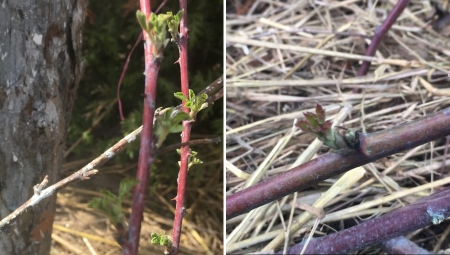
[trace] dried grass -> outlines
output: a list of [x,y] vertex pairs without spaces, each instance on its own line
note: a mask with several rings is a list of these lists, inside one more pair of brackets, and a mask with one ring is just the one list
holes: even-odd
[[[134,176],[130,169],[136,169],[136,164],[130,165],[121,165],[109,163],[100,168],[100,173],[89,180],[84,182],[79,182],[72,186],[66,188],[58,193],[57,206],[52,236],[53,240],[51,254],[123,254],[121,248],[114,239],[115,229],[113,225],[105,216],[94,210],[88,208],[87,204],[95,197],[101,196],[100,189],[107,189],[116,194],[120,180],[127,176]],[[184,219],[180,244],[180,254],[223,254],[223,211],[222,196],[223,184],[219,182],[222,172],[216,171],[214,175],[204,176],[200,183],[205,183],[201,188],[189,187],[186,193],[186,202],[189,206]],[[144,213],[144,220],[142,224],[139,254],[163,254],[163,248],[152,245],[150,241],[151,232],[171,234],[172,232],[175,203],[169,200],[176,195],[175,179],[173,185],[161,185],[163,189],[151,193],[151,197],[146,197],[146,205]],[[71,161],[63,165],[63,174],[70,173],[88,163],[89,159]],[[131,204],[131,200],[123,203],[124,214],[129,217]],[[219,165],[219,161],[214,163]]]
[[[392,8],[396,1],[293,1],[257,1],[232,2],[236,10],[228,10],[226,26],[227,40],[227,79],[226,156],[227,194],[233,193],[308,160],[327,151],[315,138],[292,128],[295,118],[302,118],[305,111],[313,112],[316,102],[325,107],[328,117],[341,127],[361,129],[365,132],[374,132],[420,118],[450,105],[448,85],[450,80],[447,74],[450,69],[450,40],[431,29],[426,20],[432,15],[433,9],[428,1],[412,1],[385,38],[374,57],[364,56],[367,44],[374,32]],[[317,217],[314,213],[298,209],[298,205],[305,204],[324,209],[325,214],[313,236],[320,236],[335,232],[413,202],[450,183],[448,161],[444,156],[445,138],[380,160],[320,183],[316,186],[291,195],[226,222],[226,246],[228,252],[246,253],[264,250],[282,249],[307,237]],[[450,224],[445,220],[442,224],[412,233],[406,237],[429,251],[444,252],[450,244],[446,239],[450,231]],[[367,76],[355,77],[362,60],[373,61]],[[360,253],[381,252],[376,246]],[[353,88],[362,88],[361,94],[353,94]]]

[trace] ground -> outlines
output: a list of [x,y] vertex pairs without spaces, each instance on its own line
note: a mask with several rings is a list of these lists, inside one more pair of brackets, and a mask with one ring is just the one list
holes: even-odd
[[[227,43],[226,145],[227,149],[226,190],[228,195],[289,169],[296,165],[328,152],[329,148],[312,141],[316,138],[293,127],[297,120],[304,118],[303,112],[313,112],[317,103],[326,108],[327,118],[341,127],[371,133],[416,120],[450,106],[449,76],[450,44],[446,30],[449,24],[438,29],[433,24],[441,21],[441,17],[434,16],[436,3],[425,1],[410,3],[383,40],[377,51],[367,74],[358,77],[357,73],[365,57],[366,48],[374,33],[397,1],[289,1],[228,1],[226,33]],[[250,221],[242,215],[226,221],[227,251],[243,253],[274,249],[278,250],[307,238],[318,215],[305,213],[315,211],[302,204],[310,205],[322,199],[325,193],[331,196],[322,207],[325,217],[314,232],[314,237],[331,234],[411,203],[442,188],[438,186],[388,201],[380,199],[394,192],[435,183],[437,179],[450,182],[447,154],[448,140],[442,139],[382,159],[353,170],[351,176],[337,176],[279,200],[261,211],[256,211]],[[405,237],[428,251],[445,253],[449,246],[447,239],[450,228],[449,222],[445,222],[409,233]],[[298,224],[302,225],[285,240],[284,231],[288,224]],[[374,246],[353,254],[381,253],[381,248]],[[338,191],[329,188],[343,178],[349,182]],[[249,177],[256,175],[256,170],[260,177],[250,185]],[[376,206],[364,207],[365,203],[376,201]],[[291,212],[293,200],[297,208]],[[276,236],[281,236],[280,241],[273,242]],[[449,8],[436,2],[441,9]]]

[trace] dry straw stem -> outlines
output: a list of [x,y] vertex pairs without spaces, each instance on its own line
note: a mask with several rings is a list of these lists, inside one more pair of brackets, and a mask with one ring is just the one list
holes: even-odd
[[[102,196],[99,192],[77,188],[67,187],[63,191],[58,193],[57,205],[61,212],[55,216],[54,230],[53,234],[62,239],[67,241],[73,246],[81,248],[87,246],[80,240],[87,237],[98,254],[113,254],[120,253],[121,249],[117,242],[111,239],[114,235],[115,230],[104,216],[92,209],[87,207],[86,201],[93,197]],[[197,254],[205,253],[204,245],[209,246],[208,249],[212,249],[217,250],[221,241],[216,234],[211,235],[211,231],[203,231],[218,228],[213,226],[221,220],[216,217],[211,217],[211,210],[216,210],[222,207],[222,203],[211,201],[207,201],[208,206],[206,210],[196,210],[195,205],[191,207],[189,212],[183,223],[183,229],[184,237],[182,240],[182,250],[183,254]],[[155,193],[153,202],[157,201],[160,210],[157,212],[150,210],[148,205],[144,212],[144,219],[142,229],[142,237],[150,236],[151,232],[155,232],[160,233],[172,227],[173,223],[173,214],[174,208],[171,202],[167,200],[161,195]],[[115,182],[117,177],[110,178],[115,174],[122,176],[123,165],[109,165],[102,168],[102,172],[105,174],[100,182],[104,183],[110,181]],[[146,254],[156,254],[161,252],[161,248],[153,246],[150,242],[150,239],[143,238],[140,243],[140,249]],[[69,247],[59,243],[52,248],[61,253],[66,254]],[[124,200],[122,211],[125,215],[130,213],[131,200]],[[210,182],[204,187],[203,192],[213,189],[216,190],[221,188],[210,186],[215,182]],[[205,194],[194,198],[202,200],[196,204],[206,200]],[[63,170],[67,170],[68,166],[73,164],[64,164]],[[200,219],[191,217],[194,214],[204,218]],[[84,185],[98,186],[90,182]],[[79,254],[87,254],[86,248],[83,248],[84,253]],[[68,225],[68,228],[62,227],[62,224]],[[176,192],[170,189],[166,192]],[[207,221],[205,219],[206,215],[208,215]],[[94,182],[99,180],[93,179]],[[220,177],[218,173],[216,177]]]
[[418,63],[397,59],[382,59],[374,57],[346,53],[336,52],[328,50],[324,50],[312,48],[308,48],[299,46],[281,44],[266,42],[259,41],[241,37],[229,36],[227,38],[227,42],[232,43],[242,44],[252,46],[256,46],[275,49],[312,54],[316,55],[320,55],[338,58],[363,61],[374,62],[380,64],[385,64],[401,66],[408,66],[419,67]]
[[102,237],[97,235],[93,235],[78,231],[68,228],[62,226],[57,224],[53,224],[53,229],[56,230],[67,233],[77,236],[90,239],[98,242],[102,242],[108,244],[112,246],[121,247],[117,242],[112,240],[106,239]]
[[[345,104],[351,104],[352,110],[340,126],[361,129],[369,133],[384,130],[422,118],[450,106],[450,99],[446,91],[449,80],[450,47],[449,40],[430,28],[426,19],[434,12],[429,2],[412,1],[382,41],[373,58],[364,56],[370,38],[397,1],[371,3],[352,0],[328,3],[317,1],[273,1],[269,3],[256,0],[244,15],[227,14],[226,32],[228,40],[227,55],[227,159],[233,166],[233,173],[227,168],[227,195],[243,189],[248,179],[239,178],[234,173],[243,172],[252,174],[274,150],[280,139],[288,134],[294,120],[302,118],[305,111],[313,112],[317,102],[324,106],[328,118],[334,119]],[[383,158],[363,166],[366,174],[346,191],[336,195],[329,203],[324,205],[325,217],[321,222],[323,235],[334,233],[331,229],[358,223],[411,203],[439,189],[444,183],[435,181],[448,178],[448,166],[440,176],[441,165],[450,163],[444,155],[445,145],[442,138],[433,142]],[[227,235],[237,235],[227,243],[227,250],[242,253],[260,250],[290,227],[295,227],[295,219],[306,213],[291,206],[300,203],[312,205],[340,178],[334,178],[318,182],[312,188],[282,197],[277,201],[227,221]],[[313,137],[297,131],[271,160],[260,180],[278,175],[289,169],[303,154],[310,144],[317,145]],[[304,237],[314,222],[310,219],[295,232],[285,236],[286,242],[291,243]],[[355,77],[363,60],[373,61],[366,76]],[[421,186],[419,191],[400,196],[392,196],[388,201],[380,199],[395,194]],[[427,250],[432,250],[440,243],[431,240],[423,242]],[[358,209],[358,205],[364,206],[369,201],[378,201],[377,205],[371,204],[365,209]],[[329,150],[319,146],[316,154],[321,155]],[[362,89],[361,94],[352,94],[354,88]],[[433,229],[428,229],[438,236],[445,234]],[[282,249],[282,241],[273,249]],[[376,252],[374,247],[366,252]],[[355,211],[343,210],[352,207]]]
[[249,178],[250,176],[251,175],[241,170],[234,166],[231,162],[227,161],[225,163],[226,168],[231,172],[237,177],[245,180]]
[[[253,211],[247,215],[245,220],[243,220],[239,226],[235,228],[233,232],[228,235],[226,243],[228,251],[233,251],[227,246],[231,245],[243,236],[248,234],[248,230],[252,229],[251,226],[257,224],[258,220],[262,218],[266,215],[271,215],[277,208],[275,204],[270,205],[266,205]],[[285,136],[281,138],[270,153],[260,165],[260,167],[254,172],[246,183],[246,187],[252,186],[260,179],[262,175],[266,174],[266,170],[273,165],[272,159],[280,154],[285,146],[291,138],[295,130],[293,127]],[[319,149],[322,144],[323,143],[316,138],[313,143],[308,147],[293,165],[296,166],[307,161],[312,158]],[[346,105],[340,112],[334,120],[332,127],[338,126],[348,115],[351,111],[351,105]],[[282,200],[279,206],[283,206],[286,200]],[[292,221],[292,217],[289,222],[289,225]]]
[[[339,254],[346,253],[368,247],[407,233],[431,225],[436,225],[442,223],[446,218],[450,216],[450,195],[449,197],[450,189],[448,187],[416,202],[382,216],[364,222],[351,228],[326,236],[312,240],[310,244],[306,249],[306,253],[317,254],[326,254],[335,253]],[[302,244],[297,244],[290,248],[288,252],[295,254],[304,249]],[[339,241],[344,239],[345,242]],[[355,232],[358,235],[354,236]]]
[[[356,168],[351,170],[346,173],[337,181],[324,193],[323,193],[319,199],[314,202],[312,206],[319,208],[323,208],[325,205],[342,192],[348,189],[356,183],[363,177],[365,173],[365,169],[361,167]],[[302,225],[309,221],[313,216],[310,212],[305,212],[298,216],[295,220],[295,224],[291,226],[291,228],[285,231],[287,231],[292,234],[294,233],[302,227]],[[275,250],[276,247],[281,244],[285,236],[284,234],[280,234],[272,240],[263,250],[269,251],[271,250]]]

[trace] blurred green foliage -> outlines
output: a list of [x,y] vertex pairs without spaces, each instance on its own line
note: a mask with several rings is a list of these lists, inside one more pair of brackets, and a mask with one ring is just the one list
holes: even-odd
[[[87,19],[83,34],[83,55],[85,67],[84,75],[77,91],[77,97],[71,119],[68,140],[68,148],[82,136],[82,142],[71,153],[67,160],[89,156],[90,157],[99,155],[123,137],[141,125],[144,84],[144,59],[142,41],[137,47],[130,60],[129,66],[121,86],[120,95],[126,120],[121,123],[117,103],[117,86],[126,58],[141,32],[141,28],[136,19],[137,1],[135,6],[131,6],[135,3],[113,0],[96,0],[89,3]],[[200,91],[223,73],[223,1],[211,1],[191,0],[188,3],[189,57],[190,88],[196,92]],[[157,107],[177,106],[181,101],[173,96],[175,92],[181,91],[179,65],[175,63],[178,58],[178,49],[174,43],[169,43],[164,51],[164,57],[158,79]],[[193,125],[191,139],[222,137],[223,123],[223,102],[221,98],[212,106],[202,111]],[[192,148],[199,152],[199,158],[206,163],[195,167],[189,174],[193,185],[199,176],[210,175],[221,170],[222,144],[217,145],[203,145]],[[176,185],[179,155],[174,151],[158,157],[157,161],[152,167],[150,184],[154,187],[161,183]],[[117,163],[137,162],[139,141],[137,141],[113,159]],[[176,14],[179,10],[178,1],[169,1],[160,13],[171,11]],[[179,134],[170,134],[162,147],[181,141]],[[156,9],[161,1],[152,1],[152,10]],[[104,114],[98,125],[92,125]],[[208,161],[215,161],[215,164],[207,164]]]
[[98,210],[111,220],[111,221],[116,227],[118,223],[122,226],[126,226],[125,221],[125,217],[122,211],[122,201],[126,198],[130,196],[134,187],[140,182],[135,179],[128,177],[123,179],[120,183],[119,192],[117,196],[108,190],[102,190],[101,192],[103,196],[92,199],[88,205],[88,207]]

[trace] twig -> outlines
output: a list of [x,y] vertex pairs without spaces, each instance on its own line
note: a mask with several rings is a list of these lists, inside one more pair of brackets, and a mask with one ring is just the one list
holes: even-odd
[[[382,24],[381,26],[376,29],[370,44],[366,52],[365,56],[374,56],[377,49],[381,41],[408,4],[410,0],[399,0]],[[366,75],[372,62],[364,61],[358,71],[357,76],[362,76]],[[360,89],[355,88],[354,91],[355,93],[359,93]]]
[[292,193],[306,188],[313,184],[321,181],[354,168],[387,156],[434,140],[446,136],[450,134],[450,107],[416,121],[378,132],[370,134],[359,133],[360,146],[358,150],[349,150],[345,149],[334,152],[327,153],[315,159],[276,176],[261,183],[238,192],[227,197],[226,212],[227,220],[238,215]]
[[383,250],[389,254],[422,254],[434,254],[420,247],[413,242],[402,236],[394,238],[393,238],[389,240],[384,242],[380,245]]
[[[308,254],[343,254],[362,249],[372,246],[395,237],[403,235],[409,232],[429,226],[439,224],[450,216],[450,187],[424,198],[414,203],[386,214],[374,219],[366,221],[351,228],[340,231],[340,232],[311,240],[305,252]],[[297,254],[303,249],[303,243],[292,246],[288,251],[289,254]]]
[[97,173],[94,168],[100,166],[128,146],[128,144],[134,141],[140,133],[143,127],[140,127],[122,139],[98,157],[82,168],[76,172],[51,186],[45,189],[40,191],[39,194],[35,194],[26,202],[9,215],[0,221],[0,232],[8,232],[14,224],[15,219],[22,214],[29,208],[37,204],[42,200],[54,194],[59,190],[65,187],[70,184],[75,182],[79,180],[86,180],[92,175]]

